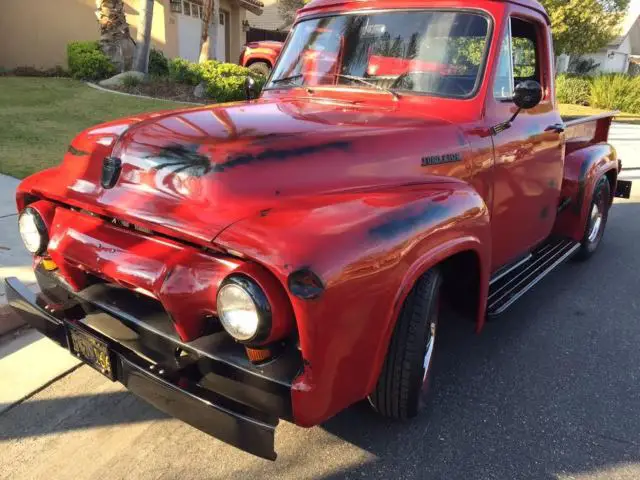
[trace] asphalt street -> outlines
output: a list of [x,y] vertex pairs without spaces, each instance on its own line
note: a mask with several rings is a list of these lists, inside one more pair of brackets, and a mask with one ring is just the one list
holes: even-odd
[[164,478],[168,479],[231,478],[387,478],[480,479],[639,479],[640,473],[640,161],[636,160],[640,145],[640,127],[620,126],[613,129],[612,140],[625,162],[627,177],[638,179],[633,200],[616,202],[611,212],[604,242],[596,256],[586,263],[570,262],[553,273],[498,321],[490,323],[481,335],[474,335],[470,324],[448,316],[440,332],[432,399],[425,414],[413,422],[398,424],[378,418],[364,403],[356,405],[320,427],[304,429],[282,422],[276,434],[277,462],[271,463],[241,452],[164,415],[84,365],[0,416],[0,479],[73,478]]

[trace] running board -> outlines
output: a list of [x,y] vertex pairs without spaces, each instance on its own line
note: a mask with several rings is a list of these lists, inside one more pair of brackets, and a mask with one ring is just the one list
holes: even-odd
[[548,274],[568,259],[580,248],[580,244],[571,240],[562,239],[551,241],[541,246],[534,251],[523,261],[518,262],[512,267],[498,272],[491,280],[487,311],[488,317],[494,317],[503,313]]

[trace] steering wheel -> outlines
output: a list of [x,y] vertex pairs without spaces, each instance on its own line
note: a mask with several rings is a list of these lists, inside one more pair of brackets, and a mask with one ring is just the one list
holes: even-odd
[[[414,84],[411,77],[418,76],[422,76],[427,75],[436,76],[443,79],[443,76],[437,72],[429,71],[407,71],[399,76],[393,83],[390,88],[396,88],[403,89],[404,86],[409,90],[413,90]],[[458,82],[451,83],[457,88],[459,95],[467,95],[469,92],[462,87]]]

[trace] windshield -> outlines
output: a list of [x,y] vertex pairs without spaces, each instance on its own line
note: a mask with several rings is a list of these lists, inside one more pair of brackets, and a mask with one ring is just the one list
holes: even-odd
[[400,91],[428,94],[447,97],[470,97],[475,91],[483,64],[488,40],[489,25],[487,17],[477,13],[445,11],[395,12],[328,16],[302,21],[296,26],[266,89],[299,86],[352,86],[383,89],[391,92]]

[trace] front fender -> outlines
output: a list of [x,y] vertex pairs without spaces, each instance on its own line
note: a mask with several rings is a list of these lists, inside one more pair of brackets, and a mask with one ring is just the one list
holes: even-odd
[[322,282],[324,290],[318,298],[302,299],[287,291],[295,312],[301,350],[305,367],[291,388],[295,423],[304,426],[312,426],[326,420],[351,404],[366,397],[374,388],[398,313],[406,296],[419,276],[433,266],[452,255],[464,251],[474,251],[480,260],[487,289],[490,260],[490,234],[488,210],[481,197],[467,183],[445,178],[442,183],[404,187],[390,191],[374,191],[320,196],[298,200],[289,205],[237,223],[218,236],[215,241],[218,246],[252,259],[272,271],[286,288],[290,274],[302,270],[311,270]]
[[554,234],[567,237],[580,242],[584,235],[595,186],[596,182],[604,175],[612,175],[613,181],[611,188],[612,198],[615,191],[615,180],[617,179],[618,169],[617,155],[615,149],[607,143],[598,143],[572,152],[566,156],[565,162],[563,184],[561,194],[561,199],[568,202],[568,206],[559,214],[554,227]]

